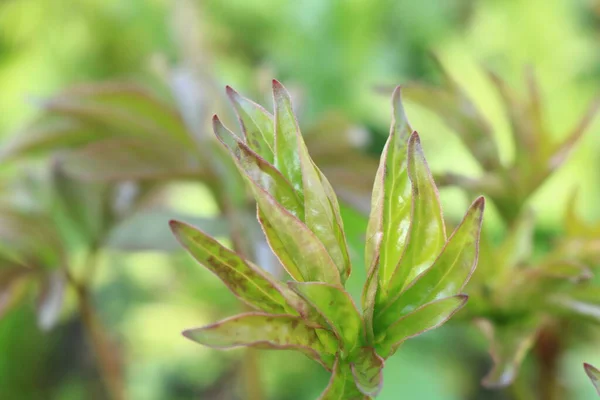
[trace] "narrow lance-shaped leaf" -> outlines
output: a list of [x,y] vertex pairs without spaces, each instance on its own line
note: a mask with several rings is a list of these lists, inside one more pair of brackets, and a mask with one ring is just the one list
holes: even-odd
[[298,283],[289,281],[288,285],[298,294],[318,311],[340,339],[345,355],[351,353],[361,341],[361,336],[363,333],[361,316],[349,294],[339,287],[318,282]]
[[274,144],[275,148],[274,163],[275,167],[280,171],[285,178],[289,180],[296,191],[303,195],[303,186],[302,171],[297,134],[298,127],[289,97],[286,91],[278,81],[273,80],[273,96],[275,107],[275,135]]
[[264,108],[252,101],[242,96],[228,85],[226,89],[228,96],[232,103],[242,128],[247,143],[256,153],[270,163],[274,163],[274,124],[273,117]]
[[232,155],[237,162],[238,169],[252,181],[259,185],[273,196],[277,202],[301,220],[304,220],[304,206],[297,193],[286,178],[272,165],[252,150],[234,134],[226,128],[225,128],[216,115],[213,118],[213,126],[216,136]]
[[[300,213],[298,206],[284,178],[265,161],[256,156],[245,146],[239,153],[233,152],[238,162],[238,168],[243,172],[252,190],[258,206],[258,218],[271,248],[289,274],[297,281],[318,281],[332,283],[340,283],[340,276],[336,266],[331,257],[323,245],[315,235],[293,212]],[[241,144],[230,131],[227,131],[216,117],[213,121],[217,136],[226,147]],[[286,209],[268,190],[281,198],[292,210]]]
[[401,90],[398,86],[394,91],[392,102],[393,110],[390,134],[383,150],[374,183],[371,204],[371,211],[367,228],[365,250],[365,263],[367,270],[367,279],[364,286],[362,297],[366,334],[369,341],[373,340],[373,315],[377,297],[381,295],[379,287],[391,277],[393,269],[403,253],[410,224],[410,205],[411,187],[407,172],[407,145],[409,136],[412,131],[405,114],[402,104]]
[[384,360],[377,354],[373,348],[364,346],[350,364],[352,375],[357,388],[366,396],[375,397],[378,395],[381,390],[383,383],[383,374]]
[[407,286],[416,276],[430,267],[438,256],[446,241],[446,234],[438,192],[430,172],[421,147],[418,134],[416,132],[411,135],[408,146],[408,172],[412,185],[412,216],[405,251],[392,276],[389,287],[389,293],[397,293]]
[[404,341],[440,326],[447,321],[466,304],[468,297],[462,294],[455,296],[438,300],[427,304],[400,318],[391,326],[377,334],[377,353],[384,358],[391,356]]
[[170,225],[173,232],[177,238],[193,257],[221,279],[235,295],[256,309],[276,313],[285,313],[289,308],[284,293],[290,289],[281,287],[265,272],[254,266],[223,246],[206,234],[184,223],[171,220]]
[[[186,330],[183,335],[198,343],[215,348],[224,349],[244,346],[271,349],[288,349],[300,351],[321,363],[327,367],[331,368],[336,347],[327,346],[318,338],[317,329],[306,325],[302,318],[289,315],[278,315],[259,313],[246,313],[223,320],[214,324],[199,328]],[[320,329],[320,334],[327,334],[326,330]]]
[[378,326],[389,326],[400,316],[405,315],[420,306],[434,300],[455,295],[461,292],[471,276],[477,264],[479,237],[481,229],[485,202],[483,197],[479,197],[470,207],[460,225],[456,228],[442,252],[431,267],[416,278],[414,282],[403,291],[397,295],[378,313],[376,319]]
[[[286,90],[275,80],[272,87],[276,104],[276,122],[278,130],[276,138],[278,149],[286,152],[290,149],[283,150],[279,141],[285,141],[286,145],[294,146],[294,150],[298,158],[302,183],[301,188],[304,199],[304,206],[305,224],[321,241],[339,270],[343,283],[349,275],[351,267],[344,234],[338,209],[333,208],[338,206],[337,201],[333,202],[329,198],[334,194],[326,179],[314,164],[310,157],[294,116],[290,97]],[[279,168],[285,176],[286,172],[282,169],[280,164]],[[293,174],[289,178],[294,183]],[[325,184],[330,190],[326,193]],[[291,141],[291,136],[295,137],[295,141]]]
[[317,281],[335,284],[341,283],[339,272],[329,254],[323,245],[314,234],[299,220],[279,204],[266,192],[255,184],[251,186],[258,204],[258,217],[271,248],[285,268],[296,281]]
[[370,268],[379,257],[379,278],[382,283],[387,283],[391,277],[404,249],[410,222],[410,208],[411,187],[407,172],[407,142],[412,130],[409,124],[402,106],[400,86],[393,93],[393,118],[390,135],[383,152],[373,189],[372,206],[367,232],[365,255],[367,268]]
[[596,390],[599,395],[600,395],[600,371],[596,368],[590,364],[584,363],[584,368],[586,373],[590,379]]

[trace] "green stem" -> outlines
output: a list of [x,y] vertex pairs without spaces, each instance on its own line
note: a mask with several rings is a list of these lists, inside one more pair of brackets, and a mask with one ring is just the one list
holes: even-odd
[[97,251],[91,250],[88,255],[86,262],[87,272],[85,279],[77,280],[67,269],[67,277],[70,284],[76,292],[79,312],[84,329],[85,334],[94,354],[99,373],[109,395],[112,400],[123,400],[126,398],[121,363],[114,346],[105,328],[102,324],[97,314],[89,288],[93,279],[97,265]]

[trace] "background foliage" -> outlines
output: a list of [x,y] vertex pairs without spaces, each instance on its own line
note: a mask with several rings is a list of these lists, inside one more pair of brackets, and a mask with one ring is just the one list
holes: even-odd
[[[268,106],[270,78],[277,77],[291,90],[310,152],[347,205],[341,208],[355,270],[346,287],[359,300],[364,274],[362,251],[370,190],[377,160],[388,134],[391,88],[414,81],[438,87],[443,83],[439,67],[430,55],[434,52],[451,77],[459,84],[491,126],[500,160],[506,164],[519,157],[511,138],[511,121],[502,100],[485,71],[492,70],[522,97],[527,94],[526,67],[538,77],[548,135],[558,144],[586,111],[600,88],[599,5],[593,0],[441,1],[226,1],[10,0],[0,3],[0,131],[2,135],[0,177],[2,205],[27,220],[18,225],[39,231],[41,220],[49,232],[35,250],[37,271],[10,295],[19,298],[0,321],[0,396],[17,399],[106,397],[85,333],[80,290],[51,278],[60,261],[67,262],[78,279],[87,276],[89,254],[93,254],[95,269],[91,295],[96,317],[110,334],[108,345],[118,347],[129,398],[144,399],[233,398],[247,355],[241,352],[215,352],[181,338],[180,331],[240,312],[240,304],[216,279],[177,248],[165,222],[176,216],[206,228],[229,244],[231,224],[223,220],[224,199],[245,199],[244,194],[230,192],[243,184],[215,185],[206,177],[215,173],[202,155],[169,137],[159,155],[138,147],[124,162],[110,145],[104,152],[85,149],[95,138],[126,131],[134,144],[148,140],[148,124],[133,127],[109,113],[109,125],[74,109],[107,99],[117,109],[126,104],[136,117],[150,115],[153,124],[168,124],[171,111],[181,116],[183,128],[198,138],[208,137],[211,115],[217,112],[232,127],[235,119],[226,106],[225,84]],[[481,389],[479,381],[491,367],[485,337],[473,326],[452,324],[409,342],[385,366],[386,383],[379,399],[394,399],[398,396],[443,399],[510,398],[514,393]],[[586,263],[596,268],[593,221],[600,220],[599,124],[593,121],[563,167],[549,177],[524,203],[535,212],[532,259],[540,260],[561,242],[565,249],[588,249]],[[482,167],[436,110],[408,97],[406,107],[412,126],[418,130],[433,173],[481,176]],[[314,399],[327,384],[328,374],[302,356],[263,351],[259,360],[264,390],[273,399]],[[586,323],[577,336],[568,337],[558,363],[560,383],[573,399],[593,399],[596,395],[581,367],[583,361],[600,366],[599,327]],[[168,110],[165,114],[149,111],[136,94],[115,99],[104,94],[113,86],[79,86],[85,82],[134,82]],[[473,197],[454,187],[440,190],[446,221],[455,226]],[[77,140],[30,147],[22,139],[44,132],[72,132]],[[508,227],[493,205],[486,208],[486,231],[499,244]],[[575,211],[587,229],[562,224],[573,189],[578,188]],[[536,362],[527,356],[522,376],[535,382]],[[253,235],[260,235],[246,216],[235,215],[235,221]],[[44,300],[47,286],[64,295],[64,302]],[[91,206],[81,193],[91,194],[112,207]],[[94,180],[83,184],[72,182],[63,169]],[[349,142],[343,153],[334,156],[341,137]],[[190,167],[176,172],[184,150]],[[107,156],[110,163],[94,164],[96,158]],[[90,136],[76,136],[81,126]],[[112,171],[97,165],[112,165]],[[264,254],[260,245],[253,250]]]

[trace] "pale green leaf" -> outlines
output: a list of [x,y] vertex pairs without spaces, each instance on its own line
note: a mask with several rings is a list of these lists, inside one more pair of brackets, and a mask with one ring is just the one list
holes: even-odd
[[381,327],[388,326],[400,317],[414,310],[422,305],[441,298],[453,296],[460,293],[470,278],[477,264],[479,237],[482,223],[484,207],[484,198],[480,197],[470,207],[460,225],[456,228],[442,252],[431,267],[416,278],[414,282],[390,301],[386,305],[378,314],[376,318],[376,324]]
[[[304,221],[307,226],[323,244],[339,271],[342,281],[345,281],[350,272],[350,261],[342,225],[337,200],[331,201],[336,197],[327,180],[311,160],[294,116],[290,96],[279,82],[273,81],[273,91],[276,104],[276,144],[278,151],[287,152],[289,157],[284,160],[276,157],[276,166],[291,182],[294,187],[302,191],[304,199]],[[299,164],[300,176],[296,175],[298,171],[289,167],[288,162],[293,162],[288,149],[281,147],[285,144],[287,146],[293,146],[294,154]],[[301,185],[297,186],[297,179],[301,179]]]
[[278,203],[295,216],[302,221],[304,218],[304,205],[298,196],[298,194],[284,176],[272,165],[252,150],[234,134],[222,125],[217,116],[213,117],[213,127],[217,137],[233,156],[240,171],[248,177],[250,184],[257,184],[264,190],[271,194]]
[[442,299],[426,304],[406,315],[402,316],[394,323],[386,329],[378,332],[376,337],[377,345],[377,353],[386,358],[393,354],[400,345],[406,340],[438,327],[447,321],[466,304],[468,297],[463,294]]
[[250,100],[242,96],[229,86],[226,89],[228,96],[232,103],[242,128],[246,142],[250,148],[269,163],[274,163],[274,121],[272,116],[264,108]]
[[416,132],[411,135],[408,146],[408,173],[412,186],[412,215],[405,251],[393,274],[389,284],[388,295],[393,295],[400,292],[417,276],[431,266],[440,253],[446,241],[446,234],[438,192],[430,172],[421,147],[418,134]]
[[289,310],[287,296],[290,289],[280,286],[267,272],[262,270],[243,259],[233,252],[227,249],[209,236],[199,230],[188,225],[177,221],[171,221],[170,225],[173,232],[182,245],[186,248],[195,259],[220,278],[235,295],[256,309],[276,313],[283,313]]
[[196,342],[213,348],[224,349],[239,347],[254,347],[268,349],[288,349],[300,351],[326,366],[331,367],[336,349],[323,343],[319,338],[319,334],[328,334],[325,330],[308,326],[301,317],[286,315],[278,315],[259,313],[255,312],[238,315],[201,328],[190,329],[183,332],[184,336]]
[[600,395],[600,371],[596,368],[590,364],[584,363],[584,368],[586,373],[590,379],[596,390],[599,395]]

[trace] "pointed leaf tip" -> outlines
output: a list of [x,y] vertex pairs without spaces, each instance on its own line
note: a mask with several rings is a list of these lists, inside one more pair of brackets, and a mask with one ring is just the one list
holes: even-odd
[[176,234],[176,232],[178,229],[181,222],[176,220],[169,220],[168,224],[173,233]]
[[587,374],[599,395],[600,395],[600,370],[599,370],[590,364],[586,363],[583,363],[584,367],[586,374]]

